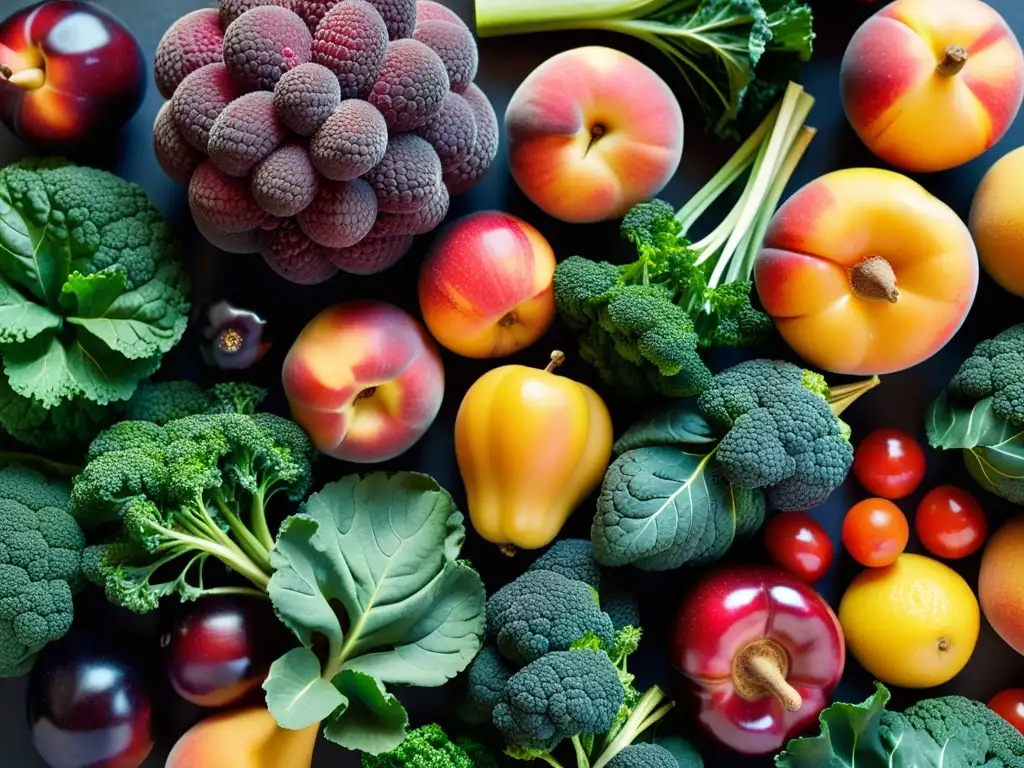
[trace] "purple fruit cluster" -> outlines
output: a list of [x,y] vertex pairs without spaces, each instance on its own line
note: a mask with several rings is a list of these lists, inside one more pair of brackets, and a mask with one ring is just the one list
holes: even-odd
[[434,230],[447,214],[450,197],[468,191],[486,172],[497,153],[498,123],[491,103],[474,83],[478,62],[476,43],[469,29],[454,12],[430,0],[221,0],[219,8],[195,11],[179,19],[163,36],[155,57],[156,86],[167,99],[154,125],[155,154],[167,176],[188,185],[190,207],[199,231],[214,245],[231,253],[260,253],[275,271],[293,282],[314,285],[341,271],[358,274],[376,273],[396,263],[408,251],[414,236]]

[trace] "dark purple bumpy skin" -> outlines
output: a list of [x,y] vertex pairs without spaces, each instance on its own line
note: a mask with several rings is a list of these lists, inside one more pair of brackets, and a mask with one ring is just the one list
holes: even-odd
[[212,227],[202,217],[192,216],[196,227],[205,240],[219,250],[232,254],[253,254],[259,252],[258,230],[251,230],[235,233],[228,233],[220,231]]
[[452,170],[471,157],[476,141],[476,121],[471,107],[463,97],[455,93],[449,93],[446,97],[442,110],[425,125],[415,132],[429,142],[437,153],[441,162],[443,171]]
[[416,0],[367,0],[370,4],[374,6],[385,22],[390,40],[397,40],[411,37],[416,25]]
[[260,6],[276,6],[288,9],[291,9],[291,0],[220,0],[219,6],[220,10],[220,22],[224,30],[236,19],[244,13],[253,8]]
[[316,243],[327,248],[347,248],[359,242],[370,232],[378,215],[378,207],[375,194],[366,182],[359,178],[346,182],[321,181],[316,198],[297,218],[300,228]]
[[350,248],[327,250],[327,255],[338,269],[351,274],[362,275],[376,274],[389,268],[398,262],[410,249],[415,239],[411,236],[396,236],[379,238],[366,238]]
[[413,38],[423,43],[436,52],[444,63],[448,73],[450,89],[458,94],[464,92],[476,77],[479,62],[477,44],[471,32],[463,26],[435,20],[428,20],[418,24]]
[[253,199],[247,180],[229,176],[221,171],[208,159],[196,169],[189,185],[189,204],[194,217],[203,220],[210,228],[227,233],[237,233],[255,229],[265,225],[269,218]]
[[220,170],[232,176],[247,176],[257,164],[264,159],[283,142],[287,135],[287,129],[275,110],[273,93],[265,91],[256,91],[242,96],[231,103],[220,114],[210,130],[208,149],[210,157]]
[[189,144],[175,125],[170,112],[170,102],[165,102],[159,111],[153,127],[153,140],[154,152],[160,166],[166,175],[174,181],[183,184],[187,184],[196,168],[204,161],[205,156]]
[[261,209],[274,216],[283,218],[294,216],[307,207],[315,198],[317,190],[317,176],[309,157],[306,147],[298,144],[287,144],[272,152],[253,172],[251,180],[252,195]]
[[213,63],[199,69],[187,76],[176,90],[170,104],[172,119],[184,138],[191,146],[205,154],[208,147],[209,132],[218,116],[240,93],[223,63]]
[[341,92],[337,77],[327,68],[315,63],[305,63],[283,74],[275,87],[273,99],[278,116],[289,129],[302,136],[309,137],[316,133],[341,102]]
[[412,131],[426,124],[428,120],[439,112],[449,89],[448,75],[443,61],[433,50],[417,40],[403,39],[389,43],[383,67],[368,99],[384,116],[389,129],[393,132]]
[[332,8],[339,4],[343,0],[292,0],[292,10],[303,19],[311,33],[315,33],[320,22]]
[[442,182],[442,171],[439,158],[429,143],[417,136],[410,134],[392,135],[382,161],[364,176],[377,195],[379,210],[389,213],[412,213],[425,206],[437,192],[437,188]]
[[387,30],[381,17],[371,5],[363,0],[347,0],[329,11],[316,30],[312,45],[313,60],[331,70],[337,77],[340,84],[343,98],[366,98],[377,79],[384,63],[388,42]]
[[435,229],[441,224],[448,212],[450,201],[450,197],[446,187],[441,185],[427,203],[416,212],[409,214],[400,214],[378,213],[376,221],[368,237],[375,238],[408,235],[413,236],[429,233]]
[[225,31],[223,49],[223,59],[236,83],[244,90],[272,90],[283,73],[301,64],[311,61],[312,36],[300,17],[287,9],[275,6],[258,6],[238,17]]
[[475,146],[468,160],[445,172],[444,182],[453,197],[469,190],[480,180],[490,167],[497,153],[499,132],[497,118],[492,105],[485,94],[473,83],[463,95],[473,111],[477,129]]
[[458,14],[445,6],[433,0],[418,0],[416,7],[417,17],[416,19],[417,27],[427,21],[436,20],[444,21],[468,28],[465,23]]
[[336,274],[338,269],[327,257],[326,251],[311,240],[303,233],[294,219],[285,219],[276,229],[259,233],[260,252],[266,262],[277,274],[294,283],[305,285],[312,285],[324,282]]
[[388,145],[388,131],[383,117],[378,110],[367,102],[354,99],[343,101],[314,136],[310,144],[310,155],[315,168],[326,178],[337,181],[354,179],[366,173],[382,160]]
[[154,58],[154,75],[157,89],[165,99],[170,99],[178,86],[189,74],[209,64],[222,61],[223,32],[216,9],[200,9],[187,14],[175,21],[162,37],[157,47]]

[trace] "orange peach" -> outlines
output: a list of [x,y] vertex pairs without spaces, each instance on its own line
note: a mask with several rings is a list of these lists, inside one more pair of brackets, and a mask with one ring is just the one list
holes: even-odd
[[285,766],[310,766],[319,726],[315,724],[301,731],[282,730],[265,707],[260,706],[218,714],[201,721],[184,734],[174,746],[165,764],[165,768],[207,768],[212,765],[218,768],[281,768]]
[[324,310],[309,322],[292,346],[283,365],[282,379],[293,419],[306,430],[317,449],[333,458],[362,463],[380,462],[398,456],[419,440],[433,422],[439,410],[444,393],[444,372],[438,350],[422,326],[404,311],[389,304],[375,301],[353,301]]
[[1018,653],[1024,654],[1024,517],[1013,517],[988,540],[983,554],[979,576],[978,593],[982,610],[987,620],[1000,637]]
[[1024,99],[1024,54],[1010,27],[996,11],[980,0],[895,0],[866,21],[852,38],[841,65],[841,88],[845,111],[856,133],[875,154],[893,166],[916,172],[948,170],[974,159],[1000,140],[1012,123]]
[[796,192],[774,215],[755,265],[754,278],[760,300],[788,344],[810,364],[830,372],[865,375],[894,372],[916,365],[939,351],[960,328],[975,298],[979,273],[977,255],[968,229],[952,210],[913,181],[895,172],[877,169],[849,169],[824,175]]
[[568,222],[585,223],[620,217],[634,204],[653,198],[673,176],[681,159],[684,132],[682,112],[669,87],[657,73],[629,55],[606,47],[590,46],[567,51],[550,58],[531,73],[518,88],[508,106],[505,117],[511,173],[526,196],[549,215]]
[[428,328],[437,341],[453,352],[471,358],[501,357],[518,351],[536,342],[550,326],[555,316],[552,281],[556,263],[554,253],[545,238],[531,225],[514,216],[494,211],[485,211],[468,216],[454,223],[436,242],[421,271],[418,287],[421,311]]
[[994,164],[984,177],[975,195],[970,214],[970,228],[977,247],[982,267],[1000,286],[1018,296],[1024,296],[1024,207],[1019,196],[1021,180],[1024,176],[1024,146],[1007,154]]

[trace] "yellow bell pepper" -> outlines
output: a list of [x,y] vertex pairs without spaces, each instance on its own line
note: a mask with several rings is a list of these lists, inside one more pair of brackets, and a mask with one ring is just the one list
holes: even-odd
[[469,514],[473,527],[486,540],[500,545],[507,554],[519,549],[537,549],[552,543],[576,506],[602,481],[611,457],[613,430],[609,411],[599,395],[589,387],[553,373],[565,358],[559,351],[552,353],[550,364],[544,370],[518,365],[507,365],[489,371],[472,385],[461,404],[455,424],[455,447],[460,470],[467,491]]

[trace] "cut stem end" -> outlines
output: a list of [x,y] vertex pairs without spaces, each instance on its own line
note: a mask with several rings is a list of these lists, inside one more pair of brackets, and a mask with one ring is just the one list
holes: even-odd
[[44,70],[40,68],[31,68],[12,73],[8,67],[9,75],[0,71],[0,73],[5,75],[7,81],[26,90],[35,90],[42,87],[45,83],[46,79]]
[[543,371],[552,373],[565,362],[565,353],[559,350],[555,350],[551,352],[550,361]]
[[939,75],[950,77],[957,75],[963,70],[968,60],[968,52],[962,46],[952,45],[945,49],[943,60],[938,64],[936,70]]
[[788,653],[774,640],[764,638],[750,643],[737,654],[733,662],[733,683],[738,694],[745,699],[752,701],[760,700],[770,695],[775,696],[788,712],[797,712],[802,708],[803,702],[801,695],[787,680],[790,662]]
[[878,256],[872,256],[863,260],[850,271],[850,280],[851,288],[858,297],[868,300],[881,301],[896,303],[899,295],[896,283],[896,275],[891,265],[885,258]]
[[516,556],[518,552],[518,548],[514,545],[509,543],[498,545],[498,548],[502,555],[509,558]]

